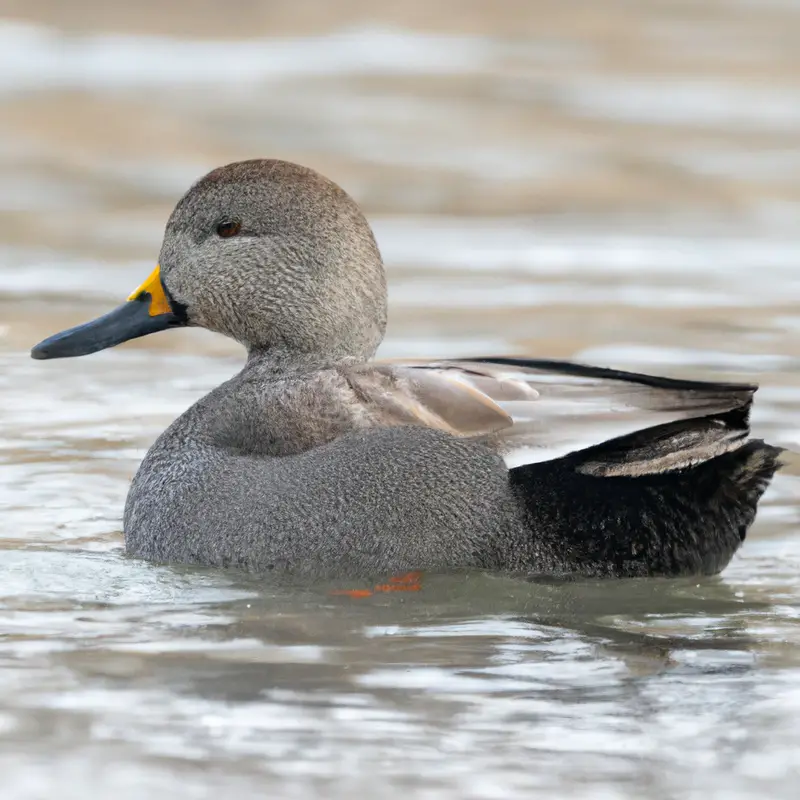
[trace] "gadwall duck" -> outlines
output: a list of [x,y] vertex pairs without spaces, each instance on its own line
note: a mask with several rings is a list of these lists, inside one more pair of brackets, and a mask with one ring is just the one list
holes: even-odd
[[[144,335],[179,326],[198,326],[229,336],[247,348],[243,370],[191,406],[157,438],[134,477],[123,514],[127,553],[147,559],[321,577],[362,576],[409,570],[483,569],[558,576],[667,576],[716,573],[726,566],[755,518],[757,504],[778,466],[779,449],[749,437],[748,417],[756,386],[667,379],[557,361],[507,357],[395,362],[371,361],[385,333],[387,299],[383,263],[370,227],[356,203],[337,185],[308,168],[276,160],[252,160],[217,168],[193,185],[178,203],[167,224],[157,268],[123,305],[102,317],[46,339],[31,350],[36,360],[86,355]],[[579,450],[571,437],[581,427],[596,437]]]

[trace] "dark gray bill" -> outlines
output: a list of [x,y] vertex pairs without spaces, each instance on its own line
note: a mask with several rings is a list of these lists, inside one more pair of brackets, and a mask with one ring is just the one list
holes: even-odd
[[56,334],[44,340],[31,349],[31,356],[35,359],[49,359],[82,356],[115,346],[127,341],[170,328],[185,325],[185,319],[171,311],[151,315],[151,296],[147,293],[141,293],[134,299],[130,300],[109,313],[94,320]]

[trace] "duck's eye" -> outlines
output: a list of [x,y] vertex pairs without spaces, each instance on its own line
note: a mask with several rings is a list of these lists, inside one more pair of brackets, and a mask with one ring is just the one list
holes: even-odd
[[220,222],[216,227],[216,234],[222,238],[230,238],[237,235],[241,230],[241,221],[227,221],[225,222]]

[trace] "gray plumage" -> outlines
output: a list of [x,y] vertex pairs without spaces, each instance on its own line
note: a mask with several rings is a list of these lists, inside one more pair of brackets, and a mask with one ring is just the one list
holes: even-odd
[[[167,225],[160,257],[160,283],[101,320],[52,337],[33,349],[37,359],[81,354],[180,323],[204,327],[235,338],[248,349],[244,370],[191,407],[158,438],[139,468],[126,502],[124,525],[127,552],[151,560],[237,567],[311,577],[365,575],[412,569],[440,570],[469,567],[537,573],[611,576],[713,573],[723,568],[743,540],[759,499],[777,467],[779,449],[746,438],[754,386],[670,380],[560,362],[494,358],[449,361],[371,362],[386,325],[386,290],[382,261],[370,228],[355,202],[333,183],[310,170],[286,162],[257,160],[228,165],[205,176],[180,200]],[[165,310],[159,312],[156,295],[163,291]],[[521,466],[505,466],[515,455]]]

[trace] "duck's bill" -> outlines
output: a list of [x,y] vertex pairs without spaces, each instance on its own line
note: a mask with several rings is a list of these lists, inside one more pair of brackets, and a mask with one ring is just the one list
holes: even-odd
[[53,335],[36,345],[31,351],[31,356],[36,359],[64,358],[86,355],[115,346],[124,342],[173,327],[178,327],[186,324],[185,314],[174,309],[164,290],[160,277],[160,270],[158,265],[145,282],[133,292],[125,303],[109,313],[94,320]]

